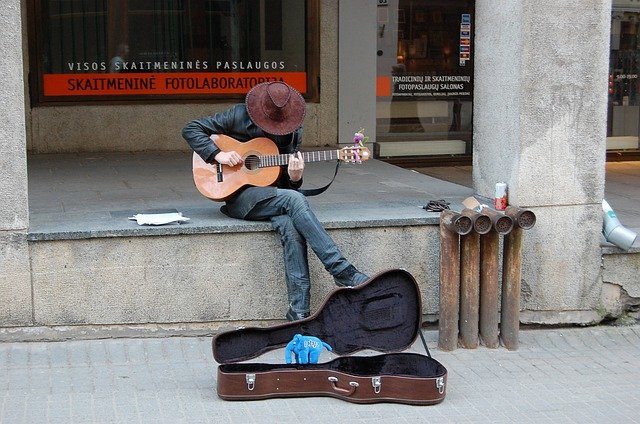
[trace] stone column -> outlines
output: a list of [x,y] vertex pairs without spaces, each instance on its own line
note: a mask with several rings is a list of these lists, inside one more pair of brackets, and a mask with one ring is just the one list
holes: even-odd
[[610,21],[611,13],[609,0],[570,1],[540,0],[512,0],[500,1],[480,0],[476,2],[473,182],[479,195],[493,197],[495,182],[507,182],[509,190],[509,203],[534,210],[537,216],[536,226],[525,234],[523,252],[521,322],[567,323],[586,323],[599,320],[595,311],[600,299],[601,234],[602,218],[601,201],[604,195],[604,178]]
[[28,247],[26,238],[29,218],[28,211],[25,115],[25,88],[23,76],[23,58],[21,10],[21,2],[17,0],[7,0],[0,9],[0,89],[0,104],[2,111],[0,115],[0,167],[2,174],[0,181],[0,255],[0,298],[3,306],[0,310],[0,327],[27,325],[32,324],[31,284]]
[[368,0],[339,1],[339,30],[338,79],[338,144],[353,144],[353,134],[363,127],[367,136],[374,136],[376,129],[376,46],[377,40],[376,36],[377,2]]

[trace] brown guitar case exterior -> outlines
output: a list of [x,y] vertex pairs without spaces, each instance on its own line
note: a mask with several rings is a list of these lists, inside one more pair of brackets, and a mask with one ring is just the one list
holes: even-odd
[[[218,362],[217,391],[220,398],[227,400],[249,400],[279,397],[329,396],[356,403],[394,402],[421,405],[441,403],[446,394],[447,369],[429,354],[403,353],[421,333],[421,306],[419,289],[413,277],[405,270],[393,269],[378,274],[356,288],[340,288],[333,291],[315,314],[304,320],[263,328],[244,328],[218,334],[212,341],[214,359]],[[328,362],[315,364],[271,364],[247,361],[271,350],[285,346],[298,333],[317,337],[330,345],[339,357]],[[375,350],[383,354],[370,356],[347,356],[363,349]]]

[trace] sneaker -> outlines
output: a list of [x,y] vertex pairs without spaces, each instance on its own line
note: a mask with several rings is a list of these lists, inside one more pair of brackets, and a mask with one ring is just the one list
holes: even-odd
[[341,287],[354,287],[359,285],[367,281],[369,277],[364,274],[360,272],[352,265],[351,265],[342,271],[338,274],[334,276],[335,283]]
[[305,318],[309,317],[309,313],[298,313],[289,308],[286,314],[286,319],[289,321],[295,321],[305,319]]

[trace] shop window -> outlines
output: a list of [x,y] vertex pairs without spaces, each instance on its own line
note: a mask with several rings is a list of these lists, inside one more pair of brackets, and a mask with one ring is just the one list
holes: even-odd
[[612,14],[610,51],[608,116],[607,129],[607,150],[622,153],[637,153],[639,149],[640,121],[640,83],[638,79],[640,75],[640,8],[629,7],[628,1],[614,1]]
[[31,29],[31,73],[35,78],[31,92],[33,104],[97,101],[169,101],[176,99],[227,101],[241,97],[256,83],[271,80],[283,80],[298,88],[311,101],[317,98],[318,54],[318,0],[35,0],[30,5]]
[[470,157],[472,145],[472,107],[474,48],[473,44],[474,12],[474,2],[469,0],[454,0],[446,2],[430,0],[387,0],[378,2],[377,36],[378,40],[377,82],[377,156],[381,158],[463,156]]

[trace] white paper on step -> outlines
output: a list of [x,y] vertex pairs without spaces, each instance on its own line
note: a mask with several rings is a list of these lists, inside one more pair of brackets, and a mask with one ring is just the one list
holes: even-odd
[[128,219],[137,221],[138,225],[164,225],[173,223],[177,223],[189,221],[190,218],[184,217],[181,212],[174,213],[146,214],[136,214]]

